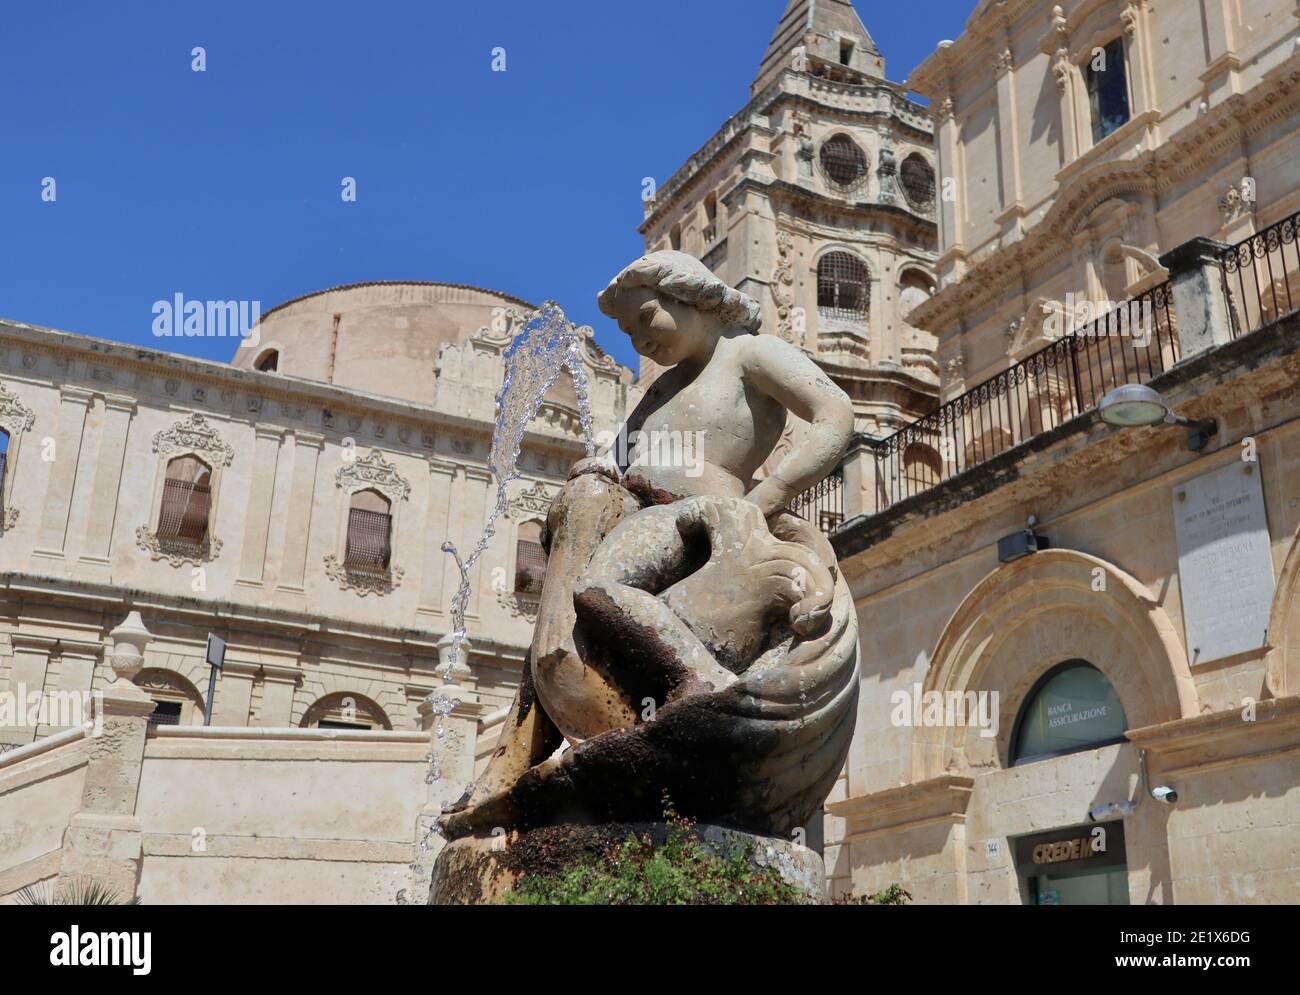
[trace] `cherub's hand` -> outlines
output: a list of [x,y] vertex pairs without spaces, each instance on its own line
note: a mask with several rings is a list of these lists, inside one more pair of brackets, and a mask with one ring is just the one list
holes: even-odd
[[477,831],[510,824],[516,813],[505,792],[497,792],[478,800],[471,798],[471,790],[467,790],[465,794],[454,803],[445,807],[443,814],[435,821],[444,837],[449,840],[468,835]]

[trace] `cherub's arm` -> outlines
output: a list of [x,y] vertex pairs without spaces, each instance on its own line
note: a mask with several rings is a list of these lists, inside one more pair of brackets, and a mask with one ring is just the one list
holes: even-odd
[[778,401],[800,418],[810,423],[810,428],[770,475],[758,484],[747,496],[767,517],[787,508],[794,498],[826,477],[838,464],[853,434],[854,422],[852,406],[846,394],[802,351],[772,335],[757,335],[746,345],[743,374],[754,387]]

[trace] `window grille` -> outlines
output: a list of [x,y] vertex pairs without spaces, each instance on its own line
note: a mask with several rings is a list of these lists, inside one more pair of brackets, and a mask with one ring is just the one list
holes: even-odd
[[347,569],[371,573],[384,573],[389,569],[391,554],[391,515],[354,507],[349,510],[348,532],[344,565]]
[[819,160],[824,177],[832,188],[843,193],[850,193],[856,190],[865,182],[867,175],[867,163],[865,154],[859,145],[846,135],[840,134],[827,139],[821,146]]
[[175,726],[180,725],[183,703],[175,701],[155,701],[155,710],[148,718],[148,727],[169,726]]
[[515,583],[515,593],[536,594],[541,593],[546,572],[546,555],[541,543],[526,539],[520,539],[517,544]]
[[823,257],[818,264],[818,309],[822,317],[861,321],[867,320],[870,300],[869,274],[866,265],[854,256],[843,252],[832,252]]
[[162,503],[157,534],[159,540],[200,547],[207,539],[209,514],[211,502],[211,488],[205,483],[169,478],[164,480]]
[[900,170],[900,178],[907,200],[913,207],[926,212],[933,210],[935,195],[935,175],[928,163],[918,155],[910,155],[903,163]]

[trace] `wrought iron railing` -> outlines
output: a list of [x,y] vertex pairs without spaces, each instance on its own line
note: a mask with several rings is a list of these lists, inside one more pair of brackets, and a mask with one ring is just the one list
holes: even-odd
[[790,504],[790,511],[817,526],[823,533],[828,535],[843,522],[845,513],[843,468],[839,467],[819,483],[801,494]]
[[350,507],[344,564],[345,568],[362,573],[384,573],[388,571],[391,559],[391,514]]
[[945,481],[1095,407],[1106,392],[1121,384],[1148,381],[1172,367],[1180,357],[1170,287],[1166,282],[1121,305],[1082,327],[1071,331],[1039,351],[891,435],[870,443],[875,465],[874,509],[879,511]]
[[1233,337],[1239,337],[1261,328],[1300,307],[1300,244],[1297,240],[1297,228],[1300,224],[1300,212],[1274,224],[1222,252],[1220,257]]

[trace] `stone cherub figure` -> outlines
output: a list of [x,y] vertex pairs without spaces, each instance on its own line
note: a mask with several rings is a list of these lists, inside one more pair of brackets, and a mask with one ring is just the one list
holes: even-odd
[[[723,283],[689,254],[653,252],[624,269],[600,296],[599,305],[630,337],[638,353],[668,368],[651,387],[623,429],[641,441],[660,433],[696,433],[703,462],[678,467],[634,449],[623,467],[607,454],[576,463],[547,517],[548,566],[533,640],[518,693],[497,750],[481,777],[439,821],[449,839],[502,827],[527,827],[565,822],[652,821],[660,819],[665,793],[678,811],[701,822],[784,836],[807,822],[825,799],[844,761],[854,726],[858,688],[856,614],[829,543],[814,526],[786,510],[795,497],[834,470],[854,429],[850,400],[805,354],[775,336],[759,335],[758,303]],[[783,433],[788,411],[810,423],[801,440],[760,483],[754,480]]]

